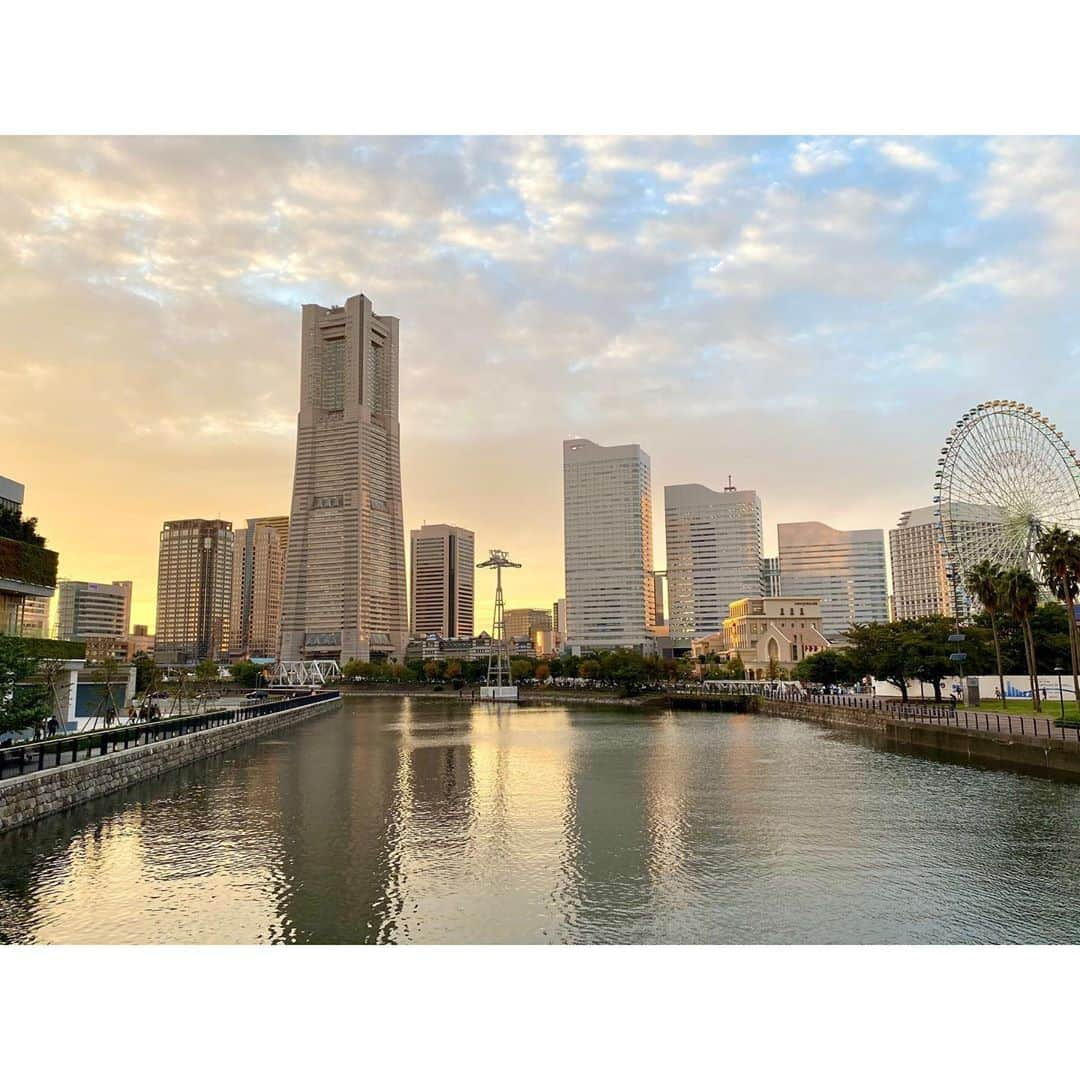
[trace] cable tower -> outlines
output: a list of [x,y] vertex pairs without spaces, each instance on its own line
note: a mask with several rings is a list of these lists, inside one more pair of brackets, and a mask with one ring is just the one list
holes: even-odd
[[504,604],[501,577],[502,568],[520,568],[521,565],[510,560],[507,552],[491,548],[488,560],[478,564],[477,568],[495,568],[497,577],[493,624],[493,650],[489,657],[487,680],[487,687],[511,687],[509,644],[505,632]]

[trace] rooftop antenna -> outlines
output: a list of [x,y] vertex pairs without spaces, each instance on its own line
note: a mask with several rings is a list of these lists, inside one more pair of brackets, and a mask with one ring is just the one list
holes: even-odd
[[488,560],[478,564],[478,568],[496,568],[497,579],[493,625],[493,650],[489,655],[487,682],[488,687],[495,686],[499,688],[512,685],[510,673],[509,644],[505,634],[504,602],[501,580],[501,572],[503,568],[520,568],[521,564],[511,561],[506,551],[491,548]]
[[728,483],[724,490],[726,492],[733,492],[737,490],[732,481],[732,476],[730,473],[728,476]]

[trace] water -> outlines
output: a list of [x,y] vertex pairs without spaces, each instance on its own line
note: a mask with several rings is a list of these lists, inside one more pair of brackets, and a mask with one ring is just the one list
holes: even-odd
[[698,712],[651,714],[592,709],[474,707],[435,700],[353,699],[336,712],[0,838],[0,940],[18,942],[607,943],[1080,942],[1080,785],[890,752],[871,742],[796,721]]

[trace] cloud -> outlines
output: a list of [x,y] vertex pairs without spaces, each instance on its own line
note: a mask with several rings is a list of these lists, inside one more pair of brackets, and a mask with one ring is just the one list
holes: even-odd
[[[106,579],[135,576],[139,619],[151,618],[157,531],[165,517],[219,513],[235,518],[287,509],[291,484],[302,302],[335,303],[360,290],[402,323],[401,419],[406,511],[410,522],[445,517],[477,528],[479,543],[504,543],[526,556],[515,603],[546,603],[561,590],[559,442],[573,432],[608,441],[640,441],[653,457],[656,484],[743,475],[761,491],[769,520],[831,514],[836,525],[894,521],[899,510],[926,496],[921,454],[970,402],[1054,384],[1062,427],[1077,426],[1075,376],[1061,358],[1076,355],[1080,166],[1076,140],[918,140],[643,138],[477,138],[0,139],[0,384],[5,398],[2,471],[29,482],[30,505],[60,549],[64,573]],[[929,199],[927,177],[953,179]],[[896,431],[872,418],[902,417]]]

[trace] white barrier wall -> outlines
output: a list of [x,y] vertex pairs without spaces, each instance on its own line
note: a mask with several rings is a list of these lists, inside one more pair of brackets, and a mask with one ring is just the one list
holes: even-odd
[[[1007,700],[1031,700],[1031,688],[1029,676],[1025,675],[1004,675]],[[980,698],[985,701],[1000,699],[999,679],[996,675],[982,675],[978,677]],[[1058,701],[1059,688],[1058,677],[1054,675],[1040,675],[1037,680],[1042,694],[1049,700]],[[953,693],[959,698],[963,697],[961,680],[956,675],[942,679],[942,695],[947,700]],[[933,686],[929,683],[919,683],[916,679],[908,682],[909,696],[933,698]],[[874,681],[875,696],[901,698],[900,690],[892,684],[880,681]],[[1061,692],[1065,702],[1076,700],[1070,671],[1061,675]]]

